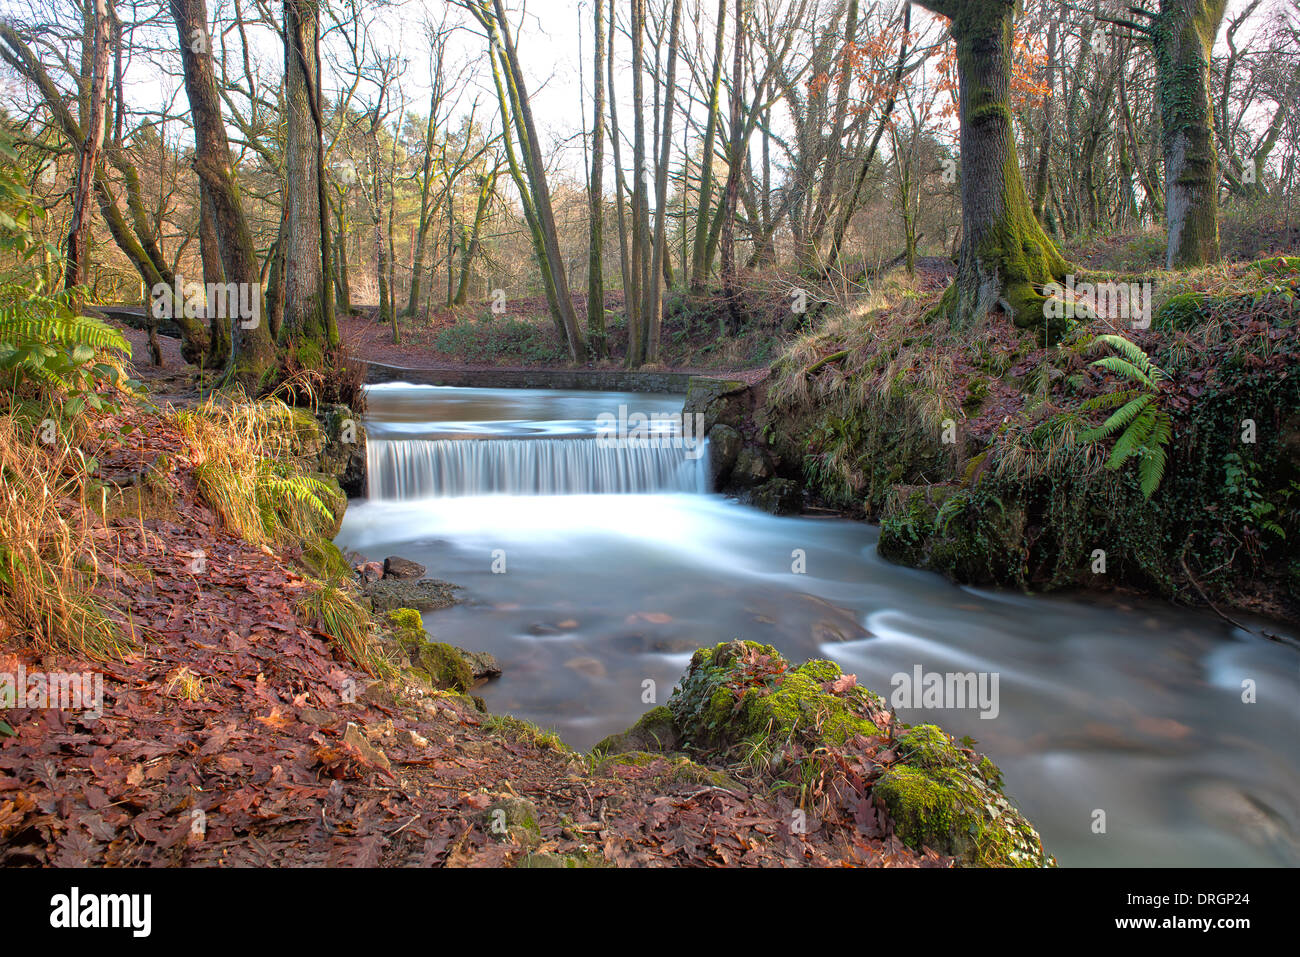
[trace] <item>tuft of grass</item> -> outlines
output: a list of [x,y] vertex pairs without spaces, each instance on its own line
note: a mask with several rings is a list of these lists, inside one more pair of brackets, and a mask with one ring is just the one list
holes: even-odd
[[195,474],[200,493],[229,527],[254,544],[280,543],[319,538],[331,531],[335,520],[333,508],[339,505],[339,492],[318,479],[298,473],[295,462],[302,440],[302,417],[279,400],[221,402],[213,398],[196,410],[179,412],[176,420],[191,446],[196,460]]
[[347,659],[372,676],[385,677],[394,674],[394,667],[383,655],[375,639],[371,614],[355,597],[349,587],[341,583],[313,581],[310,593],[297,603],[298,613],[322,632],[330,636]]
[[542,729],[533,724],[510,715],[487,715],[482,722],[482,728],[490,733],[502,735],[513,741],[527,744],[538,749],[560,752],[567,752],[571,750],[562,741],[556,732]]
[[86,479],[94,464],[60,437],[47,446],[11,414],[0,416],[0,615],[11,631],[41,653],[67,653],[93,659],[122,657],[133,645],[95,594],[99,568],[89,533],[93,515],[86,497]]
[[169,673],[163,688],[164,696],[178,700],[193,702],[202,700],[208,692],[211,680],[194,672],[186,666],[180,666]]

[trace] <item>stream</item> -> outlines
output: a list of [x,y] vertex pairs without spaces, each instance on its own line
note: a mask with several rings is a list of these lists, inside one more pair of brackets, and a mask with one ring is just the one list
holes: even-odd
[[462,604],[423,616],[435,639],[496,655],[504,674],[478,690],[492,712],[509,713],[552,729],[578,750],[629,726],[652,705],[665,703],[695,648],[739,637],[771,644],[793,661],[828,657],[888,699],[897,675],[972,673],[996,678],[996,697],[961,708],[928,707],[919,694],[897,712],[907,723],[936,722],[958,737],[969,735],[1003,770],[1006,793],[1038,827],[1045,845],[1063,866],[1300,866],[1300,653],[1233,627],[1209,614],[1151,601],[1090,596],[1046,597],[954,585],[937,575],[888,564],[876,555],[876,528],[839,518],[776,517],[707,491],[707,456],[685,448],[605,448],[596,439],[597,418],[625,408],[650,414],[680,412],[682,395],[476,389],[386,384],[367,389],[369,497],[351,502],[336,542],[373,560],[397,554],[428,566],[428,575],[463,585]]

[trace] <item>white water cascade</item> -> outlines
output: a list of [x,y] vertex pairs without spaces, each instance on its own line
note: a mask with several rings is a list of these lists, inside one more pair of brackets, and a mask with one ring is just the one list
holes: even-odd
[[498,494],[509,495],[619,494],[676,492],[706,494],[709,490],[708,448],[705,442],[693,449],[671,447],[671,443],[607,445],[593,437],[538,438],[372,439],[367,444],[368,497],[372,500],[401,500]]

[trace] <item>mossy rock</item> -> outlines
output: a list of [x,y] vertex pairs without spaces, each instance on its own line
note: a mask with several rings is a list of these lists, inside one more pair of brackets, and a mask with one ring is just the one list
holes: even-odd
[[303,561],[306,568],[319,578],[326,580],[341,578],[350,580],[353,576],[353,569],[340,550],[330,541],[324,538],[305,542],[302,548]]
[[1163,330],[1192,329],[1207,321],[1215,305],[1215,297],[1205,293],[1191,292],[1176,295],[1165,301],[1154,314],[1152,327]]
[[784,478],[773,478],[747,493],[746,500],[753,506],[775,515],[786,515],[797,514],[802,510],[803,500],[802,492],[797,482]]
[[419,611],[415,609],[402,607],[391,610],[386,613],[386,618],[403,637],[412,637],[423,640],[425,634],[422,617]]
[[468,691],[473,683],[473,675],[470,667],[458,649],[443,642],[424,641],[418,645],[412,659],[413,665],[425,673],[436,686],[449,689],[463,694]]
[[680,745],[681,735],[668,708],[661,705],[652,709],[645,714],[627,731],[604,738],[592,749],[593,753],[612,755],[627,752],[662,752],[675,751]]
[[1300,256],[1277,256],[1256,261],[1247,266],[1247,271],[1254,274],[1270,278],[1292,276],[1300,276]]
[[1024,544],[1029,518],[1023,503],[1010,494],[997,494],[982,485],[975,489],[960,489],[954,486],[934,486],[905,490],[883,516],[877,550],[887,561],[938,572],[953,580],[972,585],[1021,581],[1024,564]]
[[689,415],[699,413],[703,415],[703,429],[706,434],[718,423],[737,428],[744,422],[748,404],[744,394],[748,388],[745,383],[740,381],[697,376],[689,380],[683,412]]
[[894,745],[899,760],[876,781],[873,791],[889,811],[900,840],[917,851],[924,846],[955,858],[960,865],[994,867],[1053,867],[1056,861],[1044,852],[1039,834],[1002,793],[1000,772],[987,757],[967,756],[942,730],[932,724],[911,727]]
[[508,795],[499,797],[482,812],[482,824],[488,834],[498,840],[511,840],[525,847],[537,846],[541,838],[538,809],[534,803],[522,797]]
[[877,699],[866,690],[855,686],[837,694],[824,690],[823,685],[842,676],[839,667],[830,661],[811,661],[792,669],[773,647],[751,642],[733,641],[697,651],[683,680],[667,705],[686,742],[697,750],[728,751],[745,742],[755,745],[776,747],[801,735],[832,745],[840,745],[857,735],[874,736],[879,730],[868,716],[869,706]]

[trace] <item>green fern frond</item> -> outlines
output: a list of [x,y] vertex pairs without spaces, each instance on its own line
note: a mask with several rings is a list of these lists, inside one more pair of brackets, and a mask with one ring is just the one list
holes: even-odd
[[1120,429],[1126,428],[1153,401],[1154,397],[1148,394],[1141,394],[1111,415],[1103,424],[1093,429],[1087,430],[1080,435],[1080,440],[1087,442],[1095,441],[1109,436]]

